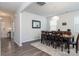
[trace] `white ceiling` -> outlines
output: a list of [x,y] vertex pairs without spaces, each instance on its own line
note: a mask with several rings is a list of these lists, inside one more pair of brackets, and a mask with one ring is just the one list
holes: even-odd
[[7,14],[8,16],[8,12],[10,14],[14,14],[20,7],[22,4],[22,2],[0,2],[0,17],[3,13],[1,12],[4,12],[6,16]]
[[79,2],[46,2],[46,4],[42,6],[40,6],[34,2],[35,3],[33,3],[29,6],[27,6],[29,7],[24,10],[26,11],[37,14],[43,16],[47,16],[45,17],[50,16],[59,15],[64,13],[74,11],[79,10]]

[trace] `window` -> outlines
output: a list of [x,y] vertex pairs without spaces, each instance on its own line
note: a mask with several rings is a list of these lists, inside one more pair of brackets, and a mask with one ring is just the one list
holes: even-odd
[[50,23],[50,31],[58,29],[57,28],[57,22],[59,19],[59,17],[57,16],[55,16],[51,18]]
[[75,16],[74,19],[74,32],[79,32],[79,16]]

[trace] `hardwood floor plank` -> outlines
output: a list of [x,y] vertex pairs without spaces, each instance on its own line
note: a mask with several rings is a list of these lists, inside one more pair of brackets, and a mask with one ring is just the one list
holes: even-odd
[[4,56],[50,56],[50,55],[34,47],[30,45],[30,42],[29,44],[25,43],[22,47],[17,46],[12,40],[8,39],[1,39],[1,55]]

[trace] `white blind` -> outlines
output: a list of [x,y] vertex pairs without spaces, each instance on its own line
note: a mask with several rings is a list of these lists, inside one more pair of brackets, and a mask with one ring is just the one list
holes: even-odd
[[75,32],[79,32],[79,16],[75,16],[74,19],[74,30]]
[[52,21],[54,20],[50,21],[50,31],[55,30],[56,30],[56,24],[57,26],[56,21]]

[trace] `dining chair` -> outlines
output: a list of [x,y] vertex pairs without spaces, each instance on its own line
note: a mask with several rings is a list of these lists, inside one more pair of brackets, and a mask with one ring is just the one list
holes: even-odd
[[60,29],[57,30],[60,31]]
[[67,29],[68,32],[72,31],[70,30],[72,29]]
[[74,37],[73,37],[71,42],[69,43],[73,45],[73,49],[75,45],[76,49],[76,53],[78,53],[78,49],[79,41],[79,35],[78,33],[76,40],[77,41],[74,41]]
[[44,31],[41,31],[41,43],[44,43]]
[[54,49],[55,45],[54,47],[55,37],[55,32],[54,31],[50,32],[52,33],[51,36],[51,47],[52,45]]
[[45,44],[46,42],[45,43],[46,39],[46,31],[42,31],[41,34],[41,43]]
[[61,45],[61,43],[60,32],[56,31],[58,32],[55,32],[55,38],[54,42],[55,44],[54,43],[55,49]]

